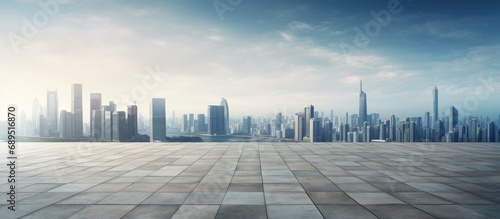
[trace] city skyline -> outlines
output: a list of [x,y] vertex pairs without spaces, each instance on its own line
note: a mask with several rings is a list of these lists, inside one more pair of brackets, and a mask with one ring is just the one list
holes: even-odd
[[[420,115],[428,111],[432,112],[432,98],[429,94],[435,84],[439,86],[441,113],[446,112],[448,107],[474,103],[469,114],[496,116],[496,102],[500,101],[498,65],[494,58],[499,56],[500,44],[496,26],[498,2],[492,1],[475,4],[471,1],[451,2],[401,1],[397,8],[388,8],[388,1],[372,1],[359,4],[346,1],[321,1],[314,3],[303,1],[244,1],[223,14],[222,18],[211,2],[197,4],[186,2],[153,2],[138,4],[130,1],[98,3],[91,1],[59,1],[58,10],[51,14],[34,1],[11,1],[2,3],[0,35],[5,36],[0,43],[0,71],[16,83],[1,82],[1,106],[15,103],[30,116],[35,96],[41,104],[45,102],[45,90],[58,90],[60,109],[70,110],[70,83],[83,84],[84,111],[89,104],[88,93],[103,93],[103,102],[116,101],[120,111],[136,101],[140,113],[145,114],[150,97],[166,97],[168,108],[181,113],[205,113],[205,107],[222,96],[231,101],[231,116],[239,117],[249,115],[273,115],[277,112],[292,114],[306,104],[314,104],[318,109],[333,110],[336,115],[357,112],[358,92],[354,88],[361,78],[366,82],[364,88],[369,94],[368,113],[377,112],[385,116],[392,114],[403,116]],[[11,36],[23,36],[24,18],[33,23],[31,19],[38,10],[48,14],[49,21],[31,37],[14,49]],[[354,43],[358,30],[366,32],[366,25],[372,25],[372,31],[379,29],[378,34],[366,34],[370,37],[362,49]],[[347,45],[356,47],[352,53],[344,51]],[[88,122],[90,113],[84,113],[83,120]],[[390,20],[382,17],[390,12]],[[144,95],[136,95],[142,89]]]

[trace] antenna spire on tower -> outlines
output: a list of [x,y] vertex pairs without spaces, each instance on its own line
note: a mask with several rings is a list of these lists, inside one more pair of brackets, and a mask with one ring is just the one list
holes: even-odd
[[360,80],[360,92],[363,92],[362,87],[362,80]]

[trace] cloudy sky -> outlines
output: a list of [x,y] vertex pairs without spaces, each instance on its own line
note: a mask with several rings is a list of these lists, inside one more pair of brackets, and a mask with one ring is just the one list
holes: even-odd
[[[83,83],[84,110],[89,109],[89,97],[91,92],[103,93],[103,103],[116,101],[120,110],[135,100],[143,114],[147,117],[150,97],[163,97],[167,99],[168,117],[174,109],[177,115],[185,113],[206,113],[207,105],[220,103],[221,97],[228,99],[231,116],[257,115],[272,115],[278,112],[289,114],[302,110],[305,104],[314,104],[317,110],[343,115],[347,112],[358,113],[359,80],[363,79],[364,89],[368,98],[368,113],[379,112],[383,118],[393,114],[400,116],[423,116],[424,112],[432,110],[432,89],[436,83],[440,92],[440,112],[444,112],[452,105],[458,106],[460,113],[479,114],[497,117],[500,112],[500,30],[498,26],[500,6],[499,1],[470,1],[390,0],[358,1],[336,0],[323,1],[277,0],[138,1],[58,0],[9,0],[0,2],[0,83],[2,108],[11,103],[17,104],[29,116],[35,97],[45,109],[47,89],[58,89],[60,110],[70,110],[71,83]],[[83,119],[88,122],[88,110]]]

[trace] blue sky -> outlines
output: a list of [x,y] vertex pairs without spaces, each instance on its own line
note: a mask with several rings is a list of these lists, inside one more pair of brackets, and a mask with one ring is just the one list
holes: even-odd
[[[363,79],[368,99],[368,113],[378,112],[385,118],[394,113],[399,116],[423,116],[424,112],[432,110],[432,88],[436,82],[440,92],[440,112],[445,112],[451,105],[462,106],[461,114],[484,114],[496,118],[500,112],[498,105],[500,98],[500,41],[498,24],[500,4],[496,1],[389,1],[385,0],[365,1],[301,1],[297,0],[261,1],[219,1],[231,8],[220,16],[211,1],[105,1],[61,0],[57,2],[59,10],[52,16],[48,15],[48,22],[15,50],[11,41],[12,35],[22,36],[23,18],[33,22],[33,16],[44,9],[34,0],[13,0],[0,2],[0,73],[11,81],[2,80],[2,105],[15,102],[29,114],[35,97],[45,106],[45,89],[59,89],[60,110],[70,109],[70,87],[72,83],[82,83],[84,91],[84,107],[88,108],[89,92],[102,92],[104,101],[115,101],[123,108],[134,99],[145,116],[150,97],[166,97],[168,111],[176,110],[177,114],[188,113],[205,113],[207,104],[219,104],[222,95],[227,99],[233,116],[254,115],[271,115],[281,111],[289,115],[301,110],[305,104],[314,104],[318,110],[343,115],[347,112],[357,114],[359,87],[359,80]],[[383,26],[372,16],[371,12],[391,15],[389,19],[382,17]],[[397,14],[390,13],[388,4],[396,4]],[[152,74],[145,69],[148,65],[157,71]],[[356,30],[362,31],[367,37],[360,37]],[[146,77],[149,84],[143,84]]]

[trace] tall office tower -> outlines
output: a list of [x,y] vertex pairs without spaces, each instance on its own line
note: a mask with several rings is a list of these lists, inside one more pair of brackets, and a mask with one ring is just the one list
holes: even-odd
[[198,114],[197,117],[198,124],[197,122],[198,128],[197,127],[198,131],[199,132],[205,132],[205,128],[206,124],[205,119],[205,115],[203,114]]
[[409,142],[416,142],[417,138],[417,126],[415,122],[413,121],[412,120],[409,124]]
[[363,134],[362,141],[365,142],[370,142],[370,134],[368,130],[369,126],[370,127],[368,122],[365,121],[361,127],[360,127],[362,131],[362,136]]
[[252,121],[250,116],[247,116],[243,118],[243,127],[241,132],[244,134],[251,134],[251,127]]
[[333,140],[333,123],[331,121],[327,121],[324,123],[324,127],[322,135],[322,140],[325,142],[332,142]]
[[113,139],[113,117],[112,119],[113,113],[112,109],[113,108],[108,105],[102,105],[101,107],[100,114],[101,112],[100,119],[101,123],[100,128],[101,130],[100,139],[104,141],[112,141]]
[[127,127],[127,122],[126,113],[123,111],[118,111],[113,113],[113,120],[112,118],[113,126],[112,124],[113,130],[113,137],[112,141],[117,141],[124,142],[128,140]]
[[307,136],[309,136],[310,132],[310,122],[309,122],[313,117],[314,119],[314,107],[313,105],[309,105],[304,108],[304,117],[305,123],[304,121],[305,129],[304,137]]
[[332,125],[336,126],[334,125],[336,125],[334,122],[334,115],[333,110],[331,110],[330,115],[330,121],[332,121]]
[[59,123],[60,121],[59,128],[59,136],[62,138],[72,138],[73,132],[73,117],[72,119],[73,114],[70,112],[65,111],[67,110],[62,110],[61,109]]
[[350,117],[350,123],[349,123],[351,127],[356,127],[358,123],[358,119],[359,119],[357,114],[352,114]]
[[478,132],[479,134],[478,119],[475,117],[474,116],[471,120],[470,124],[469,141],[472,142],[478,142]]
[[304,136],[303,136],[305,124],[304,126],[305,119],[305,117],[303,114],[299,113],[298,113],[296,114],[295,115],[295,141],[302,141]]
[[224,116],[225,107],[221,105],[209,105],[208,108],[207,116],[208,124],[208,134],[213,135],[222,135],[226,133],[225,126],[225,114]]
[[152,142],[157,141],[165,141],[166,137],[166,103],[165,98],[152,98],[151,107],[151,112],[150,117],[151,115],[150,124],[150,138]]
[[396,141],[396,128],[397,124],[396,123],[396,119],[395,115],[391,115],[389,126],[389,137],[391,140],[392,141]]
[[310,124],[310,135],[309,133],[310,138],[310,142],[321,142],[322,129],[321,124],[321,120],[318,118],[311,118],[309,122]]
[[380,114],[378,113],[374,113],[370,114],[370,120],[368,122],[373,126],[378,125],[379,120],[380,116]]
[[91,128],[91,137],[95,139],[101,139],[102,127],[101,128],[102,122],[102,118],[101,120],[102,112],[99,108],[99,110],[92,110],[91,113],[91,119],[92,123]]
[[281,131],[282,121],[283,123],[283,117],[281,112],[277,113],[275,121],[275,130],[280,131]]
[[496,128],[494,122],[489,122],[487,126],[487,131],[486,129],[487,133],[486,140],[485,142],[496,142]]
[[192,114],[189,114],[188,121],[188,130],[186,131],[190,132],[193,132],[194,130],[193,131],[194,125],[194,114],[190,113]]
[[442,142],[442,138],[444,135],[444,125],[442,121],[441,120],[437,120],[435,123],[434,134],[434,142]]
[[127,133],[126,138],[129,140],[131,140],[135,138],[138,134],[138,109],[136,105],[129,105],[127,108]]
[[182,128],[182,132],[188,132],[189,127],[188,122],[188,116],[187,114],[183,114],[183,115],[182,119],[183,118],[181,126]]
[[224,123],[224,130],[223,134],[228,134],[230,133],[229,126],[229,110],[227,100],[223,97],[222,96],[221,105],[222,107],[223,105],[223,109],[224,119],[223,117]]
[[83,135],[83,114],[82,93],[82,84],[73,84],[72,87],[72,101],[71,101],[73,117],[73,124],[74,128],[73,129],[74,133],[73,134],[74,137],[82,137]]
[[379,139],[382,140],[386,140],[388,137],[388,133],[387,135],[388,131],[387,133],[388,128],[387,128],[388,123],[387,121],[383,123],[382,123],[379,128]]
[[58,128],[58,103],[57,90],[53,91],[47,91],[47,122],[48,132],[49,136],[53,136],[57,134]]
[[95,120],[94,122],[95,117],[95,113],[92,111],[96,110],[100,110],[102,105],[102,94],[100,93],[91,93],[90,96],[90,136],[95,138],[95,134],[94,130],[95,126]]
[[424,128],[429,128],[430,126],[430,114],[429,112],[425,112],[424,116],[423,127]]
[[433,121],[435,124],[438,119],[438,90],[436,85],[433,90]]
[[349,124],[344,124],[343,127],[343,136],[342,138],[344,142],[349,142],[348,139],[348,133],[350,132],[350,128]]
[[363,91],[362,86],[362,81],[360,81],[360,89],[359,102],[358,127],[362,127],[364,122],[367,121],[367,100],[366,93]]
[[448,132],[452,132],[457,128],[458,122],[458,110],[453,106],[450,107],[449,118],[449,127]]

